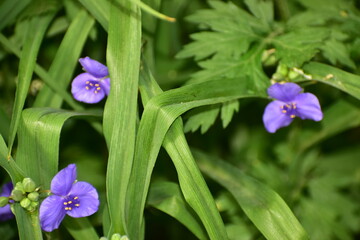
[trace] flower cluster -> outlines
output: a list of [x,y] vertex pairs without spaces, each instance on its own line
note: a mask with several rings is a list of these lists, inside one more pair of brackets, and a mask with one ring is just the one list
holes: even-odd
[[109,94],[110,88],[110,80],[109,75],[108,68],[104,65],[95,60],[94,60],[89,57],[81,58],[80,57],[79,61],[83,68],[87,72],[79,74],[73,81],[71,91],[74,98],[79,101],[92,104],[100,102],[103,98]]
[[263,120],[266,130],[271,133],[275,132],[280,128],[288,126],[293,121],[296,116],[302,119],[308,119],[316,121],[322,120],[323,116],[319,102],[316,96],[310,93],[301,93],[302,89],[300,86],[294,83],[276,83],[269,87],[267,91],[269,96],[275,100],[268,104],[265,109],[263,116]]
[[72,217],[76,218],[89,216],[93,214],[98,210],[99,202],[98,194],[95,188],[90,184],[86,182],[76,181],[77,175],[75,164],[70,164],[55,175],[51,182],[51,192],[52,194],[43,201],[40,207],[40,222],[43,230],[49,232],[58,228],[66,214]]
[[35,183],[32,179],[28,178],[24,178],[21,182],[17,182],[14,188],[11,193],[11,196],[14,201],[19,202],[22,207],[27,210],[31,212],[35,211],[37,208],[39,204],[39,188],[36,188],[36,184]]

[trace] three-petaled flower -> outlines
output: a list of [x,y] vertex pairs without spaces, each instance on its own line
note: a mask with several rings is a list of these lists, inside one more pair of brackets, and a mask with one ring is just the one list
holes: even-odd
[[110,90],[110,80],[109,75],[108,68],[104,65],[95,60],[94,60],[89,57],[81,58],[80,57],[79,61],[83,68],[87,72],[79,74],[79,75],[73,79],[71,91],[74,98],[79,101],[92,104],[101,101],[104,97],[108,95]]
[[77,173],[75,164],[70,164],[55,175],[51,182],[51,191],[53,195],[46,198],[42,203],[40,207],[40,218],[41,228],[45,231],[49,232],[58,228],[66,214],[75,218],[84,217],[94,214],[98,209],[99,203],[98,194],[95,188],[89,183],[80,181],[76,182]]
[[[10,206],[8,203],[6,206],[2,207],[0,207],[0,221],[5,221],[10,219],[14,217],[14,216],[10,208]],[[4,184],[1,190],[0,197],[9,197],[13,188],[13,184],[11,182],[7,182],[9,183]]]
[[266,106],[263,116],[263,120],[265,127],[268,132],[272,133],[276,132],[279,128],[288,126],[296,116],[302,119],[310,119],[316,121],[322,120],[323,116],[319,102],[316,96],[310,93],[301,93],[302,89],[300,86],[294,83],[276,83],[269,87],[267,91],[269,96],[275,99]]

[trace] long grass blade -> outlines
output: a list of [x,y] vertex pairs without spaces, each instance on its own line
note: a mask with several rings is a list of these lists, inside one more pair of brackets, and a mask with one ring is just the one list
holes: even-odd
[[360,99],[360,76],[347,72],[335,67],[326,64],[315,62],[311,62],[303,66],[303,68],[306,74],[310,74],[312,77],[304,80],[314,80],[330,85],[343,91],[349,94],[358,99]]
[[[49,73],[43,69],[40,65],[36,64],[34,70],[34,71],[44,82],[52,91],[56,93],[61,97],[62,97],[67,104],[75,110],[80,111],[80,110],[84,110],[84,107],[74,100],[70,93],[65,89],[61,88],[59,88],[55,79],[49,75]],[[8,49],[18,57],[20,58],[20,50],[10,41],[2,34],[0,32],[0,43],[5,47]]]
[[5,170],[9,175],[14,183],[15,183],[22,180],[24,178],[25,174],[19,167],[12,158],[8,159],[7,153],[8,149],[4,140],[2,136],[0,134],[0,166],[4,168]]
[[[196,84],[183,87],[160,94],[154,97],[147,103],[141,120],[137,137],[133,170],[131,177],[129,188],[129,210],[129,218],[132,222],[129,231],[132,234],[136,235],[142,223],[142,216],[152,171],[155,163],[158,152],[166,134],[170,127],[174,122],[176,118],[186,111],[195,107],[223,102],[244,97],[264,96],[262,94],[248,88],[246,79],[240,79],[227,79],[223,81],[214,81],[202,84]],[[201,175],[196,175],[196,166],[192,165],[187,171],[192,178],[193,182],[199,181],[203,189],[205,195],[201,196],[197,196],[192,187],[190,181],[185,184],[181,183],[181,187],[190,187],[185,192],[190,194],[186,196],[190,199],[190,204],[197,212],[202,220],[211,239],[227,239],[223,224],[213,203],[211,203],[212,195],[206,192],[207,187],[201,179]],[[145,82],[143,87],[151,89],[157,94],[159,91],[159,87]],[[188,176],[180,171],[180,176],[185,182]],[[202,198],[206,196],[211,198],[198,202],[198,197]],[[205,202],[207,203],[204,208],[209,207],[205,212],[201,205]],[[186,163],[191,163],[192,158],[190,153],[190,157],[183,157],[191,160]],[[187,168],[181,168],[179,160],[179,168],[185,170]],[[175,133],[174,138],[179,137]]]
[[0,5],[0,31],[9,24],[16,20],[16,17],[28,6],[31,1],[32,0],[4,0]]
[[65,218],[63,222],[62,222],[71,235],[75,240],[85,240],[83,239],[90,240],[99,240],[99,237],[94,228],[90,222],[87,218],[72,218],[66,217],[68,218]]
[[19,83],[16,92],[14,105],[11,123],[10,127],[9,142],[8,146],[9,148],[9,156],[10,156],[12,147],[14,142],[18,126],[20,119],[20,115],[26,100],[27,95],[30,84],[36,61],[39,49],[47,28],[55,13],[50,14],[42,15],[33,17],[30,21],[29,27],[27,31],[25,44],[22,51],[20,59],[19,68],[19,74],[18,79]]
[[168,214],[176,219],[189,229],[198,239],[207,239],[207,235],[205,230],[197,216],[191,208],[187,204],[181,193],[180,188],[176,183],[161,181],[162,182],[157,182],[151,185],[147,202],[147,204],[155,208]]
[[78,0],[94,17],[102,26],[106,31],[108,30],[109,20],[110,5],[110,1],[108,0],[99,1],[97,0]]
[[199,151],[193,151],[194,155],[202,171],[207,175],[227,189],[234,197],[246,214],[268,240],[286,240],[293,239],[302,240],[309,239],[306,232],[285,202],[276,192],[254,179],[245,175],[238,169],[222,161],[216,159],[212,156],[207,155]]
[[[53,80],[55,80],[54,85],[64,90],[67,88],[72,78],[73,72],[78,63],[81,51],[94,24],[94,20],[85,10],[81,10],[77,15],[70,25],[63,39],[48,73]],[[55,92],[48,86],[44,86],[37,96],[33,106],[36,107],[47,107],[60,108],[64,99]]]
[[82,112],[73,112],[48,108],[31,108],[23,111],[22,116],[22,120],[19,129],[19,143],[16,161],[20,167],[26,171],[27,177],[31,177],[36,183],[45,189],[49,189],[52,177],[57,173],[58,169],[59,146],[60,134],[64,122],[71,117],[80,116],[101,116],[99,115]]
[[42,231],[41,231],[39,218],[38,211],[35,211],[31,213],[27,212],[25,209],[20,206],[20,203],[15,203],[14,206],[14,211],[16,218],[20,240],[27,240],[31,239],[36,240],[41,240],[43,239],[42,235]]
[[140,60],[141,38],[141,21],[139,8],[131,1],[114,1],[110,11],[110,18],[108,36],[107,61],[111,82],[111,90],[104,109],[104,120],[103,127],[109,150],[109,154],[106,179],[108,204],[111,222],[111,229],[109,234],[115,233],[126,234],[126,229],[125,212],[127,207],[125,202],[127,187],[131,170],[134,152],[136,127],[137,102],[138,82]]

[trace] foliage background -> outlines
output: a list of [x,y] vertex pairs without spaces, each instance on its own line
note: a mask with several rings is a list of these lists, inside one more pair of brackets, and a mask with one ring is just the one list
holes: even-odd
[[[78,179],[92,183],[101,195],[100,211],[86,220],[66,220],[59,230],[44,234],[43,238],[60,239],[96,239],[117,232],[129,234],[131,239],[142,238],[141,221],[144,207],[146,239],[220,238],[225,231],[230,239],[306,239],[305,231],[311,239],[358,239],[360,235],[359,201],[360,167],[359,133],[360,117],[359,103],[360,93],[359,61],[360,57],[360,15],[358,2],[349,0],[273,0],[202,1],[148,0],[144,2],[161,13],[177,18],[175,23],[160,20],[144,11],[140,14],[128,15],[122,8],[140,13],[136,1],[34,0],[1,0],[0,6],[0,133],[6,144],[1,142],[1,182],[19,181],[21,174],[29,175],[47,190],[51,179],[58,170],[70,163],[77,163]],[[266,90],[272,81],[295,81],[319,98],[325,118],[321,123],[296,120],[292,125],[273,134],[267,133],[263,127],[262,114],[267,103]],[[110,71],[112,91],[107,101],[91,106],[75,102],[69,94],[71,80],[82,71],[77,60],[85,55],[107,64]],[[0,236],[4,239],[31,239],[23,237],[39,230],[29,230],[30,222],[18,224],[13,220],[0,224]],[[299,70],[297,76],[277,75],[280,63],[290,71]],[[21,172],[7,166],[6,159],[9,150]],[[21,209],[16,214],[18,218],[28,219]],[[288,209],[276,196],[280,196],[292,210]],[[218,211],[225,225],[215,217]],[[211,208],[213,196],[217,209]],[[208,213],[202,211],[208,204],[210,209]],[[202,182],[204,176],[210,193]],[[199,175],[192,155],[201,171]],[[147,197],[147,183],[151,189]],[[162,143],[164,148],[156,152]],[[186,140],[191,149],[187,151]]]

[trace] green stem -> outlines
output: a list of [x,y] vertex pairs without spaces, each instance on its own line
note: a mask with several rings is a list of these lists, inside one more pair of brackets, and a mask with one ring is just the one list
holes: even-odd
[[275,2],[279,12],[280,18],[285,21],[289,19],[291,15],[287,0],[275,0]]

